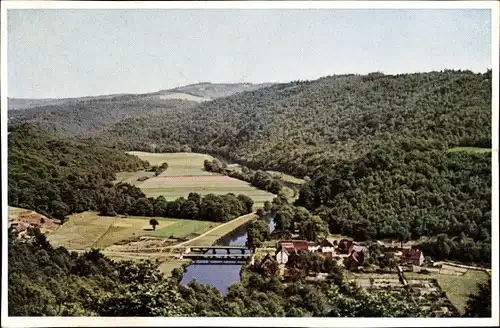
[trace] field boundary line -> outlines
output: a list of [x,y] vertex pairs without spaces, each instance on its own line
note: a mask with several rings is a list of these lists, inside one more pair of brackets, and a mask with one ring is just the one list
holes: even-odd
[[[174,247],[180,247],[185,245],[196,240],[205,236],[220,228],[222,228],[225,226],[238,220],[242,220],[248,216],[252,215],[256,215],[256,212],[252,212],[241,216],[229,221],[214,228],[194,238],[184,242],[171,246]],[[236,229],[242,225],[238,225],[240,226],[235,227],[235,229]]]
[[107,234],[117,221],[118,217],[116,217],[110,225],[103,234],[98,237],[91,245],[90,247],[91,249],[94,248],[95,245]]

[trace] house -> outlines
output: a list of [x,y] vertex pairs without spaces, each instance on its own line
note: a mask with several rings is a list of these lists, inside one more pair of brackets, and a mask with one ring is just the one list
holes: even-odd
[[409,249],[407,248],[402,250],[401,261],[401,262],[405,264],[409,264],[421,266],[423,264],[424,260],[424,256],[423,252],[419,249],[415,248],[411,248]]
[[278,243],[277,250],[275,255],[277,261],[281,264],[285,264],[288,262],[288,258],[290,254],[295,253],[301,250],[309,250],[309,242],[304,240],[288,240],[286,241],[279,241]]
[[368,250],[365,246],[361,246],[352,244],[350,248],[349,249],[349,253],[348,257],[344,260],[344,265],[345,265],[347,269],[351,270],[358,267],[359,266],[363,265],[365,260],[369,258],[369,254]]
[[288,262],[288,258],[290,254],[290,252],[285,248],[279,248],[276,253],[275,255],[276,259],[279,264],[285,264]]
[[18,232],[19,233],[25,232],[30,226],[29,224],[25,222],[20,221],[18,222],[13,222],[10,224],[10,228]]
[[353,240],[343,239],[339,241],[338,247],[341,253],[348,254],[350,253],[350,250],[352,250],[353,245],[357,245],[357,243]]
[[278,263],[282,264],[286,264],[288,261],[288,257],[293,253],[303,250],[303,251],[316,252],[320,254],[325,258],[329,257],[333,257],[334,253],[334,246],[326,239],[319,243],[309,242],[305,240],[295,240],[279,241],[277,246],[277,250],[275,256]]
[[319,244],[319,251],[322,252],[327,253],[331,252],[334,253],[334,245],[326,239],[323,239]]

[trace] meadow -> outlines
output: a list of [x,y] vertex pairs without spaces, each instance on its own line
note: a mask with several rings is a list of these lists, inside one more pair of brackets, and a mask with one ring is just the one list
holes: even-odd
[[168,231],[165,237],[174,236],[181,239],[201,234],[216,226],[217,223],[210,222],[163,218],[157,218],[159,224],[154,231],[149,224],[150,217],[112,217],[100,216],[95,212],[84,212],[69,216],[69,220],[57,230],[48,235],[48,240],[55,246],[63,246],[71,250],[84,250],[92,248],[96,248],[103,249],[120,241],[134,237],[145,235],[153,235],[157,233],[159,237],[163,232]]
[[180,220],[177,222],[175,222],[163,228],[154,230],[150,235],[156,237],[166,237],[176,239],[184,239],[189,238],[202,232],[206,231],[215,227],[219,225],[219,223],[213,222],[204,221],[188,220]]
[[[169,202],[183,196],[186,199],[190,192],[194,192],[204,195],[210,194],[221,195],[229,193],[237,194],[244,194],[252,198],[255,204],[254,209],[263,206],[265,201],[271,201],[275,196],[271,193],[255,188],[248,183],[237,179],[208,172],[203,169],[204,160],[211,160],[214,158],[206,154],[190,153],[167,153],[161,154],[157,153],[137,152],[128,152],[137,156],[153,165],[158,165],[164,162],[168,162],[168,168],[159,177],[152,177],[145,181],[133,183],[137,186],[149,197],[153,197],[164,196]],[[134,175],[133,173],[122,173],[124,177]],[[136,177],[144,176],[143,172],[137,172]]]

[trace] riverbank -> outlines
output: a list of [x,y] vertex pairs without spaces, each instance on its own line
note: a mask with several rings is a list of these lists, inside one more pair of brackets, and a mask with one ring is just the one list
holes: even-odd
[[[191,246],[214,245],[222,239],[253,220],[257,219],[258,217],[255,213],[251,213],[239,217],[226,223],[220,225],[204,233],[199,236],[176,245],[176,247],[183,246]],[[193,263],[191,259],[182,259],[170,258],[161,263],[159,266],[159,271],[168,276],[171,276],[172,271],[177,268],[183,268],[184,265]]]
[[258,218],[258,216],[254,213],[250,213],[239,217],[226,223],[220,225],[215,228],[208,231],[197,237],[190,240],[177,245],[178,246],[191,246],[212,245],[222,238],[231,233],[240,227]]

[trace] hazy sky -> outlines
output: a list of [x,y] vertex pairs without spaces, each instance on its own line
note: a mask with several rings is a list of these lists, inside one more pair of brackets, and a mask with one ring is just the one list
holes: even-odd
[[203,81],[218,82],[284,82],[300,79],[314,79],[322,76],[347,73],[367,73],[377,71],[392,73],[441,70],[447,68],[482,72],[491,67],[490,23],[490,10],[428,9],[386,10],[360,9],[302,9],[292,10],[224,9],[172,10],[168,9],[102,10],[18,10],[8,10],[8,97],[72,97],[101,94],[150,92]]

